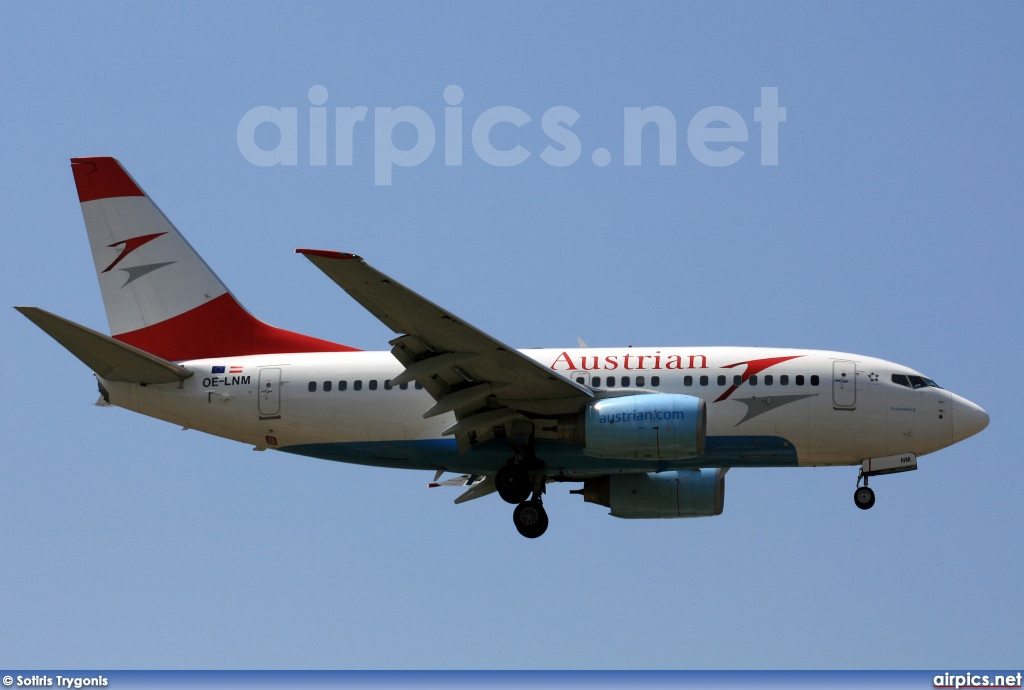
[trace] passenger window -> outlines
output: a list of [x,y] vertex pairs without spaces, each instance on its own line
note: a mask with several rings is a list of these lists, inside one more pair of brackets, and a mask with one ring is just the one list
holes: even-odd
[[789,376],[787,375],[781,375],[780,378],[780,385],[784,385],[784,386],[789,384]]
[[818,375],[812,375],[810,378],[810,384],[813,386],[818,386],[820,380]]
[[610,388],[615,386],[615,378],[611,376],[607,377],[606,378],[606,387]]
[[709,382],[709,377],[706,375],[702,375],[699,380],[701,386],[707,386]]
[[637,376],[636,379],[636,383],[637,387],[643,387],[645,384],[645,377],[643,376]]
[[372,390],[376,390],[377,388],[377,380],[370,380],[368,384],[369,389]]
[[392,388],[391,380],[385,380],[384,383],[384,389],[387,390],[391,390]]
[[725,375],[720,375],[717,377],[717,381],[718,385],[722,386],[726,385],[726,381],[727,379]]
[[407,390],[408,388],[408,383],[403,383],[398,387],[402,390]]
[[628,388],[629,386],[630,381],[630,377],[624,375],[621,379],[621,383],[622,387],[624,387]]
[[420,382],[416,381],[415,384],[415,389],[418,390],[422,390],[423,388],[422,384]]
[[765,375],[764,380],[764,385],[769,386],[769,385],[773,385],[773,375]]
[[693,385],[693,377],[688,375],[684,377],[684,386],[688,387]]
[[651,383],[652,387],[656,387],[660,386],[660,377],[658,376],[652,376],[651,381]]
[[912,387],[906,375],[900,374],[893,374],[891,377],[893,383],[903,386],[908,387]]
[[580,376],[575,379],[576,383],[580,384],[584,384],[586,382],[585,381],[584,377]]
[[733,380],[733,385],[738,386],[742,384],[742,376],[740,375],[734,375]]
[[753,375],[748,378],[748,383],[752,386],[756,386],[758,382],[758,378],[757,375]]
[[353,382],[353,390],[358,391],[362,390],[362,382],[361,380],[357,380]]
[[347,381],[343,380],[342,380],[338,382],[338,390],[341,391],[345,391],[347,388]]
[[308,384],[308,391],[311,392],[315,392],[317,389],[317,383],[314,381],[310,381]]
[[795,384],[799,386],[800,386],[804,385],[805,381],[805,377],[802,375],[797,375],[795,378]]
[[332,389],[332,382],[330,381],[324,381],[323,384],[323,391],[326,392],[330,392]]

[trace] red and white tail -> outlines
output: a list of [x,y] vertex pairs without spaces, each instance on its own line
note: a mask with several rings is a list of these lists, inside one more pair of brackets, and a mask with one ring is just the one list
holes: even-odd
[[73,171],[112,337],[170,361],[228,356],[304,352],[350,351],[354,348],[272,327],[249,314],[115,158],[107,157],[71,158]]

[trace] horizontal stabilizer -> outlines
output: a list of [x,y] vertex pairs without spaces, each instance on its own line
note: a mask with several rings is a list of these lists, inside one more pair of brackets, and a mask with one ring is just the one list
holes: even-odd
[[185,379],[193,375],[192,371],[139,349],[36,307],[14,307],[74,355],[104,380],[149,384],[170,383]]
[[459,504],[488,495],[497,491],[493,476],[487,476],[472,484],[465,492],[455,499],[454,503]]
[[463,486],[472,485],[482,481],[485,477],[482,475],[464,474],[454,478],[441,482],[437,481],[443,473],[442,469],[434,481],[428,484],[429,489],[444,486]]
[[493,478],[484,475],[466,474],[441,482],[436,481],[440,478],[440,472],[428,486],[432,488],[444,486],[465,486],[469,488],[454,500],[457,505],[498,491]]

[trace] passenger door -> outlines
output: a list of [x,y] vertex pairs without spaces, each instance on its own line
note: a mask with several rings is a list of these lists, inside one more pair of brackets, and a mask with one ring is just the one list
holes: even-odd
[[258,401],[259,419],[280,419],[281,398],[280,400],[281,368],[262,368],[259,373],[259,388]]
[[833,364],[833,402],[835,409],[855,410],[857,399],[857,371],[855,362],[846,360],[835,360]]

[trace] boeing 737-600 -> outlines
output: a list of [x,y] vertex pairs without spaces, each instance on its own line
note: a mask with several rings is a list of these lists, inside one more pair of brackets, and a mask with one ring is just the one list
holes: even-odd
[[[347,252],[296,249],[396,334],[389,350],[369,352],[269,326],[248,313],[116,159],[109,157],[72,158],[72,167],[112,338],[35,307],[17,309],[94,371],[103,403],[254,446],[334,461],[435,472],[433,485],[467,486],[456,504],[494,492],[513,505],[514,526],[526,537],[540,537],[549,523],[541,501],[549,482],[583,483],[574,493],[622,518],[682,518],[722,514],[726,471],[734,467],[859,466],[854,503],[864,510],[874,505],[870,476],[917,469],[920,458],[984,430],[990,418],[981,407],[941,387],[917,370],[871,357],[828,351],[742,347],[632,347],[517,350],[484,333]],[[461,475],[440,482],[445,471]]]

